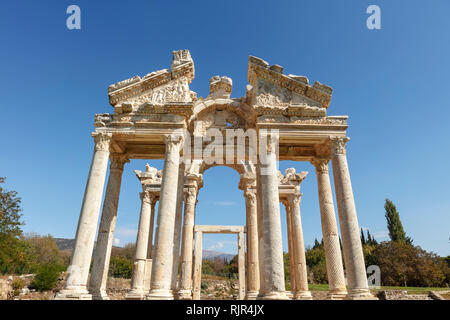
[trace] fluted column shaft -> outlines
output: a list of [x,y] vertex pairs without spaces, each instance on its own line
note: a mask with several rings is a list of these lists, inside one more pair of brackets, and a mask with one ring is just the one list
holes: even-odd
[[154,204],[151,207],[151,211],[149,229],[148,243],[147,250],[147,259],[152,259],[153,255],[152,251],[153,249],[153,241],[154,225],[154,221],[155,211],[157,199],[156,199]]
[[300,212],[300,206],[301,194],[293,194],[289,196],[290,211],[291,215],[292,233],[292,245],[294,252],[294,258],[295,266],[294,270],[295,274],[295,288],[294,299],[311,299],[311,294],[308,288],[307,274],[307,270],[305,252],[303,235]]
[[256,299],[259,292],[259,264],[258,241],[257,209],[256,190],[248,188],[244,191],[244,195],[246,202],[246,209],[247,231],[247,290],[246,299]]
[[195,254],[194,259],[193,282],[193,300],[200,300],[201,294],[201,282],[202,262],[203,240],[203,233],[199,231],[198,230],[195,234]]
[[340,223],[345,264],[348,282],[348,298],[353,299],[372,297],[370,292],[368,286],[363,253],[358,224],[355,204],[345,150],[345,144],[349,139],[345,137],[335,137],[331,138],[332,148],[332,160],[334,180],[338,205],[339,219]]
[[119,199],[122,176],[124,164],[129,161],[124,154],[111,154],[110,158],[111,160],[110,171],[102,213],[94,254],[93,263],[89,286],[89,291],[92,295],[93,299],[100,300],[110,300],[106,293],[106,289],[110,258],[113,241],[113,235],[116,223],[117,211]]
[[278,182],[278,177],[276,164],[277,160],[275,151],[269,145],[267,152],[266,162],[261,169],[261,180],[263,220],[263,239],[264,261],[263,267],[265,286],[264,299],[287,299],[285,292],[284,268],[282,242],[281,225],[279,197]]
[[291,212],[290,208],[289,201],[282,201],[285,206],[286,213],[287,233],[288,246],[289,262],[290,262],[289,266],[290,274],[291,290],[292,294],[294,294],[296,290],[296,282],[295,261],[295,256],[293,247],[292,230],[292,225]]
[[153,261],[152,263],[151,286],[150,292],[147,296],[148,299],[173,299],[173,294],[171,291],[171,286],[173,266],[173,244],[177,202],[178,177],[179,173],[180,149],[182,142],[182,136],[173,134],[165,137],[166,143],[166,149],[164,167],[164,174],[162,178],[160,200],[158,211],[156,235]]
[[65,288],[57,295],[55,299],[92,299],[91,295],[87,292],[87,283],[94,244],[105,179],[107,168],[109,153],[109,147],[112,135],[111,133],[92,133],[95,141],[95,147],[84,195],[75,239],[75,245],[68,271],[68,275]]
[[192,299],[192,285],[193,251],[194,232],[195,214],[195,210],[198,187],[189,187],[186,192],[185,197],[185,203],[183,225],[181,257],[181,262],[180,287],[178,293],[178,298],[181,299],[188,300]]
[[239,286],[239,290],[238,299],[240,300],[244,300],[245,296],[246,289],[245,286],[246,281],[245,280],[245,246],[244,233],[239,231],[238,236],[238,268]]
[[329,287],[328,297],[331,299],[341,299],[345,297],[347,293],[340,245],[335,211],[334,207],[332,191],[330,181],[328,164],[329,159],[325,158],[318,158],[312,162],[316,168],[316,172],[319,198],[321,221],[326,261],[327,272]]
[[132,274],[131,291],[126,294],[126,299],[144,299],[144,294],[145,270],[147,262],[147,255],[149,239],[149,228],[152,208],[156,202],[156,197],[148,191],[144,191],[140,193],[141,203],[141,207],[136,246],[135,256]]
[[171,288],[174,292],[177,289],[178,273],[180,258],[180,248],[181,232],[182,222],[183,206],[185,174],[185,165],[180,163],[179,170],[178,182],[177,195],[177,202],[175,224],[173,242],[173,262],[172,279]]
[[264,267],[264,252],[263,247],[264,249],[263,234],[263,220],[262,199],[261,195],[262,193],[261,170],[261,165],[257,163],[256,168],[256,196],[257,204],[256,202],[257,214],[257,220],[258,242],[258,262],[259,284],[259,291],[258,298],[263,298],[265,290]]

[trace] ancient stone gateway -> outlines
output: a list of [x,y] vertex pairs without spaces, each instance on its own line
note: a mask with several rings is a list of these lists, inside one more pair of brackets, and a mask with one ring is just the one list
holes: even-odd
[[203,234],[208,233],[216,233],[238,234],[238,264],[239,286],[239,293],[238,298],[242,301],[245,297],[245,264],[244,241],[245,228],[242,226],[213,226],[197,225],[194,227],[195,237],[195,248],[193,278],[193,288],[192,296],[194,300],[200,300],[201,279],[202,263],[202,250]]
[[[141,78],[137,76],[111,85],[108,90],[110,104],[114,107],[114,114],[95,114],[94,152],[81,209],[74,249],[69,267],[66,286],[55,299],[107,299],[106,283],[124,165],[132,159],[164,159],[164,168],[160,172],[148,165],[145,172],[135,171],[142,185],[141,208],[132,283],[127,299],[192,299],[197,283],[193,284],[194,264],[194,231],[200,240],[201,226],[195,226],[195,211],[199,189],[203,186],[202,173],[210,167],[224,165],[234,168],[240,175],[239,189],[243,190],[246,206],[246,233],[240,236],[239,245],[244,251],[245,278],[240,279],[245,290],[239,296],[248,299],[311,299],[307,281],[300,211],[300,185],[308,173],[288,169],[283,176],[277,169],[277,160],[309,161],[316,167],[320,211],[326,259],[330,299],[372,299],[367,281],[356,211],[345,150],[347,122],[347,116],[326,116],[333,89],[318,82],[310,85],[306,76],[283,75],[283,67],[270,64],[256,57],[249,57],[246,96],[231,99],[232,82],[230,78],[216,76],[210,79],[209,95],[203,99],[188,88],[194,77],[194,63],[188,50],[174,51],[171,68],[150,73]],[[292,292],[288,294],[285,289],[281,228],[280,201],[285,205],[288,230],[288,245],[291,264]],[[328,164],[332,163],[347,281],[346,285]],[[109,158],[110,169],[95,249],[94,244]],[[93,266],[88,286],[89,268],[93,256]],[[159,200],[158,211],[154,207]]]

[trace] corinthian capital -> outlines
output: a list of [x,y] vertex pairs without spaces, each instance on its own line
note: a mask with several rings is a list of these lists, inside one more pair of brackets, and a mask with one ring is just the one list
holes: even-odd
[[166,148],[169,153],[175,152],[179,152],[180,150],[181,144],[182,146],[183,136],[180,134],[175,133],[171,134],[165,135],[165,140]]
[[335,155],[344,155],[346,154],[345,145],[350,139],[347,137],[340,137],[332,136],[331,138],[330,136],[330,141],[332,152]]
[[197,192],[197,188],[195,187],[189,187],[185,193],[185,202],[191,204],[195,205],[196,203]]
[[148,203],[152,205],[155,203],[156,199],[156,195],[148,191],[144,191],[140,193],[140,197],[142,202],[144,202]]
[[311,162],[315,167],[316,168],[316,172],[323,173],[328,173],[329,169],[329,158],[314,158]]
[[289,199],[289,203],[291,207],[298,207],[300,204],[301,199],[302,195],[301,193],[296,193],[298,194],[293,194],[289,196],[288,201]]
[[110,169],[112,170],[117,169],[122,171],[124,167],[125,163],[127,163],[130,161],[127,156],[126,154],[118,153],[112,153],[110,156],[111,163],[110,165]]
[[112,137],[112,134],[110,133],[105,133],[95,132],[91,134],[94,139],[95,143],[95,151],[109,151],[109,148]]
[[252,189],[246,189],[244,192],[244,196],[246,200],[246,204],[247,208],[251,208],[256,206],[256,202],[257,198],[256,194],[256,190]]

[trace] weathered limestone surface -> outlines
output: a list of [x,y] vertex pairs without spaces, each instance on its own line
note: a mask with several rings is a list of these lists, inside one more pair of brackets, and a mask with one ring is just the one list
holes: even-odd
[[94,244],[98,218],[100,209],[109,155],[110,153],[109,148],[112,134],[94,133],[95,148],[84,196],[76,234],[76,238],[75,245],[68,271],[68,276],[65,288],[57,295],[55,299],[91,299],[92,297],[87,290],[87,283],[90,265]]
[[[122,170],[116,170],[113,158],[99,231],[89,289],[87,285],[109,154],[126,155],[126,159],[164,159],[164,175],[148,165],[145,172],[137,172],[145,194],[149,192],[159,202],[156,229],[154,225],[155,206],[142,203],[132,287],[127,297],[154,299],[186,299],[199,298],[198,290],[201,267],[201,252],[193,256],[196,199],[202,184],[201,176],[208,168],[224,164],[238,171],[241,176],[240,188],[244,191],[246,206],[247,259],[243,259],[245,243],[241,231],[237,231],[239,246],[240,298],[253,299],[288,299],[285,289],[279,201],[285,202],[288,222],[288,245],[292,263],[292,299],[309,299],[299,201],[300,182],[306,175],[289,168],[284,176],[278,173],[277,160],[312,161],[316,167],[322,226],[330,286],[329,299],[342,299],[373,298],[368,289],[355,206],[345,152],[347,116],[328,116],[327,111],[331,101],[332,88],[317,81],[312,85],[305,76],[283,74],[284,67],[249,56],[247,76],[249,84],[244,97],[231,98],[232,80],[225,76],[214,76],[209,81],[209,94],[206,98],[198,97],[189,87],[195,76],[194,62],[188,50],[178,50],[174,52],[170,69],[163,69],[112,84],[108,89],[109,101],[115,113],[96,114],[93,134],[96,144],[82,205],[66,287],[57,295],[57,299],[107,299],[105,287],[118,203]],[[349,288],[346,292],[328,169],[323,159],[332,159],[336,195]],[[196,139],[210,137],[211,130],[227,138],[215,140],[213,146],[202,143],[196,146]],[[201,247],[202,234],[209,231],[200,227],[197,232],[196,244]],[[218,225],[216,232],[236,231]],[[192,155],[194,160],[180,163],[181,155],[185,161]],[[233,134],[227,136],[228,129],[234,129]],[[263,143],[270,136],[269,144]],[[181,272],[178,281],[178,265]],[[205,157],[195,158],[199,154]]]
[[201,273],[202,265],[202,257],[203,245],[202,247],[203,239],[203,234],[200,230],[195,233],[195,253],[194,258],[193,281],[193,294],[192,299],[195,300],[200,300]]
[[367,278],[361,241],[360,239],[359,230],[353,194],[348,167],[345,149],[345,143],[350,139],[333,137],[331,140],[332,146],[332,157],[333,171],[341,230],[345,264],[347,272],[348,286],[348,293],[347,298],[352,299],[369,299],[373,297],[368,288]]
[[329,299],[343,299],[347,294],[342,258],[339,240],[335,210],[334,209],[333,198],[329,175],[328,158],[315,158],[312,162],[316,169],[317,180],[322,229],[326,260],[327,273],[329,286],[329,291],[328,295]]
[[146,299],[173,299],[174,297],[171,291],[171,287],[173,264],[173,243],[176,213],[176,207],[180,154],[180,149],[182,142],[182,136],[175,134],[165,136],[166,142],[166,155],[164,165],[164,173],[161,186],[161,190],[160,201],[158,209],[157,228],[153,261],[152,265],[151,288],[149,293]]
[[281,226],[279,200],[278,183],[278,177],[276,167],[276,153],[272,150],[268,148],[267,159],[267,163],[261,175],[262,193],[263,227],[263,238],[264,262],[263,270],[265,286],[263,299],[287,299],[285,292],[284,268],[282,244]]
[[109,268],[109,263],[113,241],[113,237],[116,221],[121,182],[124,164],[130,162],[124,154],[111,154],[110,176],[109,176],[100,224],[97,238],[97,242],[94,253],[93,263],[89,287],[89,291],[93,299],[102,300],[109,300],[106,291],[106,287]]
[[187,187],[184,195],[185,197],[185,204],[183,226],[182,243],[181,252],[180,285],[178,293],[178,298],[184,300],[188,300],[192,299],[192,272],[194,231],[195,209],[197,198],[198,189],[202,184],[202,176],[199,174],[188,174],[186,177]]
[[148,191],[144,191],[140,193],[141,203],[141,208],[137,238],[136,243],[135,259],[134,261],[132,278],[131,291],[126,294],[126,299],[135,300],[135,299],[140,300],[144,298],[146,292],[144,290],[145,284],[145,278],[147,263],[147,255],[149,240],[149,228],[152,209],[155,205],[156,201],[156,196]]

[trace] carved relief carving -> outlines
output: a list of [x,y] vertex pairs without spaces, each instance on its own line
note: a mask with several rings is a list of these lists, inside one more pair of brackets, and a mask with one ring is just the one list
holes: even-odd
[[287,107],[292,99],[292,93],[287,90],[287,89],[279,87],[267,81],[262,79],[258,79],[257,86],[257,90],[256,103],[259,105],[268,106]]

